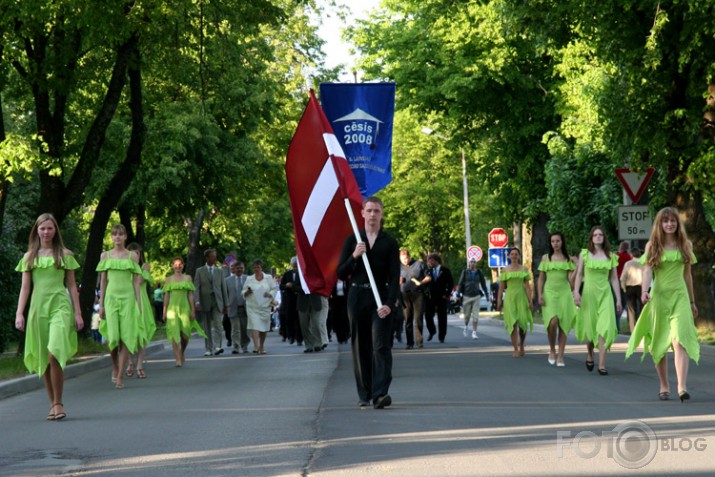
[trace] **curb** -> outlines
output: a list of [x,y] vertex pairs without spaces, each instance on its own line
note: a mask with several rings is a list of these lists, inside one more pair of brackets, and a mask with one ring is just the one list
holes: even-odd
[[[0,400],[19,394],[30,392],[39,389],[44,388],[44,380],[36,375],[33,374],[19,378],[11,379],[0,383]],[[84,361],[66,366],[64,370],[64,376],[65,380],[96,370],[111,366],[111,361],[109,353],[107,353]],[[145,354],[148,355],[164,350],[165,346],[163,342],[154,342],[145,348]]]

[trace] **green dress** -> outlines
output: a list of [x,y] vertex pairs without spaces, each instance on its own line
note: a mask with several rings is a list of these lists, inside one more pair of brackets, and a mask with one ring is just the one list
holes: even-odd
[[169,301],[167,306],[166,319],[166,331],[167,339],[174,343],[180,343],[182,334],[189,338],[194,330],[198,332],[200,336],[208,339],[202,328],[197,321],[191,319],[191,306],[189,302],[188,293],[195,290],[193,283],[189,280],[185,281],[166,282],[164,287],[165,301],[167,296]]
[[99,262],[96,271],[107,273],[107,286],[105,291],[104,304],[105,316],[100,323],[100,333],[107,341],[110,350],[114,350],[122,341],[130,353],[135,353],[140,343],[140,324],[141,316],[139,307],[137,303],[133,283],[133,274],[141,274],[141,270],[136,262],[129,258],[119,259],[108,258]]
[[153,306],[149,298],[146,285],[148,284],[153,286],[153,279],[149,271],[142,269],[142,274],[143,282],[140,288],[141,302],[142,306],[141,307],[140,334],[141,346],[146,347],[151,341],[156,330],[156,326]]
[[575,264],[570,261],[554,261],[542,260],[538,268],[539,272],[546,273],[546,281],[544,285],[543,292],[544,305],[542,308],[542,315],[544,318],[544,323],[547,327],[552,317],[558,317],[559,327],[564,333],[568,333],[574,326],[577,310],[573,298],[572,290],[568,278],[569,272],[575,270]]
[[[672,341],[676,340],[683,346],[689,357],[697,363],[701,354],[687,286],[684,279],[684,264],[679,250],[664,250],[659,267],[653,270],[654,278],[650,301],[645,305],[630,337],[626,354],[626,359],[632,354],[640,343],[644,341],[644,349],[643,360],[646,353],[650,353],[654,362],[658,364],[672,346]],[[642,264],[647,264],[647,253],[639,259]],[[693,253],[693,264],[698,262]]]
[[505,271],[500,276],[499,280],[507,285],[503,303],[503,318],[505,327],[508,334],[511,335],[516,324],[520,329],[526,331],[528,326],[529,331],[533,331],[533,318],[529,303],[529,299],[524,288],[524,281],[531,280],[531,275],[526,271]]
[[74,313],[69,294],[65,286],[65,270],[77,270],[79,266],[73,256],[63,256],[61,268],[56,269],[54,257],[37,257],[33,267],[29,266],[23,257],[15,270],[19,272],[32,272],[32,291],[29,311],[25,325],[25,338],[24,363],[29,372],[34,372],[40,377],[44,375],[49,364],[49,354],[53,355],[63,370],[68,360],[77,353],[77,334],[74,322]]
[[610,280],[611,269],[618,267],[618,258],[617,254],[611,254],[610,258],[597,260],[590,258],[588,249],[582,249],[581,254],[583,262],[583,291],[581,295],[581,304],[577,314],[575,326],[575,333],[578,341],[597,343],[600,336],[604,339],[606,349],[610,348],[617,336],[618,332],[616,328],[615,305]]

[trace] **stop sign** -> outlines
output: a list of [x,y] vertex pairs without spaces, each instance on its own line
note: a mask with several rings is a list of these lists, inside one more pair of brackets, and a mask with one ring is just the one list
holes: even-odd
[[508,243],[508,236],[506,232],[503,228],[494,228],[489,232],[488,236],[488,240],[490,247],[497,248],[501,248],[505,247]]

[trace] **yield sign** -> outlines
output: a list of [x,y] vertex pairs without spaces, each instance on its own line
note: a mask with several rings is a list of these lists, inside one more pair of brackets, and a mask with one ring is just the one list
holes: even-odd
[[616,168],[615,170],[616,174],[624,189],[635,205],[638,203],[646,188],[655,170],[654,168],[647,168],[643,172],[626,168]]

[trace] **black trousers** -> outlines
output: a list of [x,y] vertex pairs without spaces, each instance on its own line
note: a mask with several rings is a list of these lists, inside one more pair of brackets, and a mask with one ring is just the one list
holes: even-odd
[[403,292],[402,295],[403,311],[405,323],[406,342],[408,346],[414,346],[415,344],[420,348],[423,344],[423,323],[424,301],[424,295],[421,291]]
[[[449,301],[439,297],[432,296],[425,308],[425,320],[426,326],[431,336],[437,333],[440,342],[444,341],[447,330],[447,313]],[[434,316],[437,313],[437,326],[435,329]]]
[[640,315],[642,309],[641,294],[642,289],[640,285],[635,286],[627,286],[625,294],[626,307],[629,323],[631,322],[631,318],[633,319],[633,323],[637,322]]
[[359,399],[366,401],[374,400],[388,393],[392,378],[392,356],[390,344],[393,326],[393,313],[382,319],[377,315],[377,308],[371,290],[367,288],[351,287],[348,294],[348,315],[351,327],[351,339],[354,370]]
[[437,310],[437,304],[435,300],[431,297],[425,297],[424,302],[424,317],[425,325],[430,336],[430,337],[436,334],[436,328],[434,320],[434,316]]

